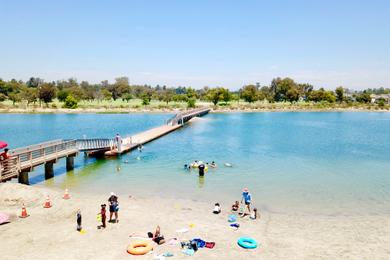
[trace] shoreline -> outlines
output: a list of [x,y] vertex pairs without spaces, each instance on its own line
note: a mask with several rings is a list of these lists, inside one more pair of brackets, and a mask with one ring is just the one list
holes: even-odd
[[[199,249],[192,258],[197,259],[302,259],[306,258],[347,259],[387,259],[390,255],[390,250],[387,246],[390,241],[390,216],[308,216],[284,215],[266,212],[261,212],[261,218],[254,221],[247,218],[239,219],[240,228],[236,231],[229,227],[227,218],[230,213],[227,205],[222,205],[222,213],[218,215],[212,214],[213,202],[206,203],[180,199],[141,198],[134,194],[119,197],[120,208],[119,215],[120,222],[116,224],[108,224],[105,230],[96,229],[97,223],[96,217],[101,203],[105,203],[110,193],[98,195],[87,195],[70,191],[71,200],[62,200],[63,192],[57,189],[23,185],[12,183],[2,183],[0,187],[0,212],[11,214],[11,223],[0,226],[0,230],[3,239],[0,248],[3,259],[69,259],[92,258],[115,259],[131,256],[126,253],[126,248],[132,240],[129,235],[145,236],[148,231],[153,231],[156,225],[160,225],[162,233],[169,240],[172,236],[184,241],[198,237],[204,240],[215,242],[216,246],[212,249]],[[179,245],[171,246],[166,243],[160,246],[154,245],[154,252],[139,259],[152,259],[154,254],[169,252],[174,254],[173,259],[189,259],[182,253]],[[249,236],[257,240],[259,247],[253,250],[242,249],[237,244],[237,239],[242,236]],[[76,209],[81,209],[85,234],[76,233]],[[25,201],[29,217],[25,219],[18,218],[23,203]],[[48,193],[53,203],[53,208],[45,209],[42,206]],[[176,229],[189,228],[187,233],[176,233]]]
[[[141,114],[155,114],[176,113],[183,110],[177,108],[173,109],[162,109],[158,108],[140,109],[125,109],[121,108],[115,109],[96,109],[92,108],[88,109],[61,109],[46,108],[34,109],[20,109],[17,108],[13,109],[0,109],[0,114],[126,114],[130,113]],[[374,109],[353,107],[349,108],[299,108],[296,107],[292,108],[287,107],[283,108],[263,108],[259,109],[255,108],[233,108],[225,109],[227,108],[215,109],[212,106],[210,113],[247,113],[290,112],[390,112],[390,109]],[[200,108],[200,106],[196,108]]]

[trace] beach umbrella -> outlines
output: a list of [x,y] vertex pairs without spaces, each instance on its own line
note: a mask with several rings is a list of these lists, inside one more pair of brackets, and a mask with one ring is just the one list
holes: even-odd
[[0,225],[3,224],[8,223],[10,222],[9,217],[8,215],[4,213],[0,213]]
[[8,144],[2,141],[0,141],[0,149],[2,149],[8,146]]

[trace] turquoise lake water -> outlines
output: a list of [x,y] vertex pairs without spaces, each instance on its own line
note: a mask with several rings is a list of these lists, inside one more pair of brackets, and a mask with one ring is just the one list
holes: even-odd
[[[255,205],[262,210],[284,213],[325,214],[336,215],[363,214],[390,214],[390,113],[373,113],[335,112],[323,113],[293,112],[273,113],[246,113],[212,114],[175,132],[146,145],[142,153],[135,151],[116,159],[101,159],[89,158],[81,154],[77,157],[75,170],[67,173],[64,159],[55,165],[55,178],[44,182],[42,167],[38,167],[30,176],[30,182],[36,185],[45,185],[91,193],[109,194],[110,190],[122,195],[135,194],[141,196],[177,197],[203,201],[230,203],[239,198],[243,187],[251,189]],[[124,136],[160,125],[172,114],[64,114],[34,115],[0,114],[0,139],[8,142],[11,148],[23,146],[57,138],[112,137],[118,132]],[[220,166],[215,170],[211,170],[200,180],[196,171],[183,171],[183,165],[197,159],[205,161],[216,161]],[[230,168],[222,166],[227,161],[234,166]]]

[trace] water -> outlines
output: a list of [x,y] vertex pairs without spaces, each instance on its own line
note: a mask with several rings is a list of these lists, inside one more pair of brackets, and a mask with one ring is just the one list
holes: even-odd
[[[141,196],[179,197],[202,201],[231,203],[240,197],[241,188],[247,187],[251,190],[255,205],[261,209],[273,212],[290,213],[343,215],[358,214],[390,214],[390,113],[354,113],[350,112],[336,113],[247,113],[211,114],[199,121],[146,145],[142,153],[135,151],[116,159],[99,159],[84,157],[81,153],[77,158],[74,171],[66,173],[64,159],[55,165],[55,178],[44,182],[42,167],[38,167],[30,176],[30,183],[70,189],[88,193],[108,193],[113,190],[122,195],[135,194]],[[118,132],[123,136],[141,131],[161,124],[172,114],[125,114],[27,115],[1,114],[0,119],[0,140],[6,140],[13,148],[58,138],[112,137]],[[220,166],[215,170],[211,170],[201,180],[195,171],[183,171],[183,165],[197,159],[205,161],[216,161]],[[233,164],[233,168],[223,167],[225,161]]]

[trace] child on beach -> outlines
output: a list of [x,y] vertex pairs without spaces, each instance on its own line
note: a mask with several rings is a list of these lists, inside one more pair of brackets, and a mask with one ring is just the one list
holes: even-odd
[[235,202],[232,206],[232,211],[238,211],[239,207],[239,201],[235,201]]
[[216,203],[213,211],[214,214],[218,214],[221,213],[221,208],[219,203]]
[[100,212],[102,224],[101,227],[104,228],[106,227],[106,204],[102,204],[101,206],[101,210]]
[[77,223],[77,231],[79,231],[79,233],[82,229],[82,220],[81,211],[79,208],[77,211],[77,216],[76,214],[77,221],[76,219]]
[[250,215],[250,219],[254,220],[257,219],[258,215],[257,212],[257,208],[254,208],[252,213]]

